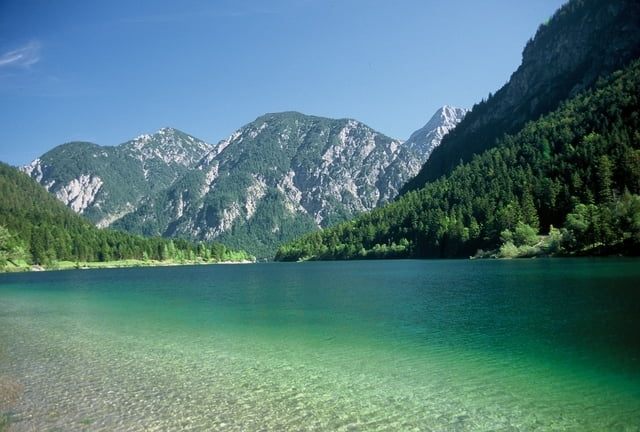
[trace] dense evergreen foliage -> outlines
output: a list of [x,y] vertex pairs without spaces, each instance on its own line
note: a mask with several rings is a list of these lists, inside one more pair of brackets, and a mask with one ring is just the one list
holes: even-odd
[[531,233],[551,233],[544,244],[545,252],[583,253],[589,251],[637,253],[640,241],[640,61],[636,61],[628,68],[599,81],[595,87],[565,102],[554,112],[526,125],[519,133],[502,137],[496,147],[474,157],[469,163],[461,164],[449,175],[427,184],[424,188],[407,193],[395,201],[349,222],[309,235],[281,247],[277,255],[278,260],[413,257],[458,257],[474,255],[478,250],[501,250],[505,256],[522,255],[538,241]]
[[470,162],[473,156],[497,145],[500,137],[505,133],[513,134],[518,132],[525,124],[556,109],[562,101],[593,85],[598,79],[626,66],[640,55],[640,3],[636,0],[571,0],[561,7],[547,23],[541,25],[535,36],[524,48],[522,64],[507,83],[495,93],[473,107],[456,129],[444,138],[440,146],[436,148],[418,175],[404,186],[404,192],[421,188],[427,183],[452,172],[460,162]]
[[179,261],[186,260],[233,260],[249,258],[244,253],[232,251],[219,244],[194,243],[183,240],[170,240],[159,238],[145,238],[117,231],[98,229],[85,219],[74,213],[27,175],[5,164],[0,163],[0,270],[10,263],[23,261],[44,266],[54,266],[57,261],[92,262],[100,262],[131,259],[164,261],[169,260]]

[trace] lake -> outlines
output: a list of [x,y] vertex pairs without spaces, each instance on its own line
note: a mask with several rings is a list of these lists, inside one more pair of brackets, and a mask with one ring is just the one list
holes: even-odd
[[465,260],[280,263],[64,271],[0,275],[0,405],[0,412],[10,417],[13,431],[163,431],[167,430],[276,431],[640,431],[640,261],[631,259],[535,259],[531,260]]

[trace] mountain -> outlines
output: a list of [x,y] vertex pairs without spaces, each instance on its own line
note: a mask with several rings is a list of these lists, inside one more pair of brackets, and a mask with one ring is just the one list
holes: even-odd
[[212,145],[172,128],[165,128],[152,135],[142,135],[118,146],[100,146],[96,144],[84,142],[74,142],[61,145],[46,153],[22,169],[73,210],[83,215],[100,227],[108,226],[115,220],[136,209],[141,200],[168,187],[179,177],[193,167],[206,154],[213,149]]
[[413,133],[404,145],[409,147],[424,155],[426,160],[436,147],[438,147],[445,136],[458,125],[468,112],[468,109],[459,108],[448,106],[444,106],[437,110],[428,122],[424,126]]
[[[280,247],[276,256],[277,260],[391,258],[408,257],[467,257],[479,250],[498,250],[492,254],[505,257],[524,256],[552,253],[575,254],[640,254],[640,115],[640,59],[628,67],[598,81],[597,85],[560,104],[558,109],[534,122],[530,122],[516,134],[503,136],[495,147],[475,156],[471,162],[460,164],[449,174],[427,184],[421,189],[408,192],[392,202],[347,222],[306,236]],[[549,236],[538,236],[539,231]]]
[[469,162],[472,156],[496,145],[496,139],[507,133],[516,133],[528,122],[556,109],[562,101],[593,85],[598,79],[626,66],[630,61],[640,56],[640,2],[633,0],[571,0],[558,10],[548,23],[541,25],[533,39],[526,44],[522,56],[522,63],[503,87],[485,101],[476,105],[455,130],[443,140],[442,144],[436,149],[418,175],[404,187],[403,191],[418,189],[427,183],[449,173],[462,161]]
[[421,129],[406,143],[386,137],[358,121],[347,119],[337,120],[288,112],[264,115],[235,132],[231,137],[221,142],[193,168],[164,192],[148,199],[138,209],[114,223],[113,227],[143,234],[206,240],[215,239],[233,247],[240,247],[260,257],[272,257],[278,244],[303,234],[342,221],[386,203],[396,196],[401,186],[416,173],[425,161],[432,146],[437,145],[441,136],[458,122],[465,111],[444,107],[427,123],[432,129]]
[[159,238],[146,239],[139,236],[107,229],[99,229],[86,219],[70,209],[39,185],[36,181],[17,169],[0,162],[0,270],[11,269],[25,269],[28,264],[35,264],[46,267],[55,267],[59,261],[69,261],[77,263],[98,262],[133,259],[146,261],[151,260],[180,262],[186,260],[204,262],[211,261],[248,259],[248,255],[230,250],[219,244],[197,244],[184,241],[176,241]]

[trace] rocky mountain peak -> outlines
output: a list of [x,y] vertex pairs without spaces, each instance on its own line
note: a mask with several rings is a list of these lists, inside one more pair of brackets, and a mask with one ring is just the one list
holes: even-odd
[[98,226],[107,226],[117,219],[135,209],[141,200],[171,185],[176,179],[195,166],[205,154],[212,150],[214,146],[176,129],[166,127],[153,134],[144,134],[117,146],[101,146],[92,143],[76,142],[67,143],[56,147],[21,169],[37,181],[73,210],[84,215]]
[[199,161],[203,156],[215,147],[211,144],[207,143],[194,137],[171,127],[165,127],[153,134],[144,134],[139,136],[128,142],[121,145],[124,150],[130,152],[132,156],[144,163],[148,160],[160,160],[166,164],[179,164],[185,166],[190,166]]
[[423,127],[413,133],[404,145],[414,149],[425,155],[425,162],[431,153],[440,143],[446,134],[447,134],[460,123],[468,111],[467,109],[453,107],[446,105],[437,110]]

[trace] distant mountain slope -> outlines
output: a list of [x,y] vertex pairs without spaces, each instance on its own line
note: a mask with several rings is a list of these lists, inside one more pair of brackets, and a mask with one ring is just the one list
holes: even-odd
[[180,176],[193,167],[213,146],[177,130],[170,128],[165,128],[152,135],[144,135],[115,147],[99,146],[95,144],[83,142],[73,142],[56,147],[22,169],[76,212],[82,214],[100,227],[108,226],[115,220],[136,208],[140,200],[168,187]]
[[43,266],[55,266],[56,261],[93,262],[133,259],[144,260],[166,260],[193,259],[197,257],[203,261],[242,258],[246,257],[244,253],[231,251],[219,244],[200,244],[156,238],[148,239],[122,232],[97,228],[87,220],[67,207],[27,175],[17,169],[0,162],[0,272],[11,262],[23,261]]
[[525,123],[553,110],[565,99],[594,84],[598,78],[623,67],[640,55],[640,3],[636,0],[571,0],[556,12],[549,22],[541,26],[533,39],[524,47],[522,63],[510,78],[509,82],[486,101],[475,106],[452,134],[448,135],[433,153],[418,175],[404,187],[404,191],[416,189],[452,171],[460,161],[470,161],[472,156],[494,146],[497,138],[504,134],[517,132]]
[[136,211],[115,222],[115,227],[148,235],[178,236],[202,240],[214,239],[263,257],[271,257],[280,243],[315,229],[345,220],[387,202],[395,196],[402,185],[417,172],[428,156],[428,149],[439,141],[439,136],[456,125],[463,111],[447,108],[447,116],[438,111],[431,122],[434,131],[424,130],[422,142],[418,136],[408,144],[389,138],[354,120],[335,120],[289,112],[265,115],[240,129],[210,152],[199,164],[164,193],[150,199]]
[[557,110],[527,125],[516,134],[503,137],[495,147],[458,166],[453,172],[353,220],[303,237],[281,247],[275,259],[283,260],[316,259],[350,259],[402,257],[468,257],[480,249],[489,250],[503,246],[506,255],[537,253],[534,246],[541,240],[535,233],[551,233],[545,251],[569,253],[640,253],[640,93],[640,59],[629,67],[600,80],[596,86],[561,104]]

